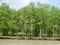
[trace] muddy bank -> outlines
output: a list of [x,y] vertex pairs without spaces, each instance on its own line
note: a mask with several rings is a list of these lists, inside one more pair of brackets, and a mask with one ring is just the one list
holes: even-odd
[[19,36],[0,36],[0,39],[14,39],[25,40],[60,40],[60,37],[31,37]]

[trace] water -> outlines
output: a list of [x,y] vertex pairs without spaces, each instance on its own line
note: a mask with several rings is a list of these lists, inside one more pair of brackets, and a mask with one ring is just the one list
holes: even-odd
[[60,45],[60,41],[53,41],[41,40],[0,40],[0,45]]

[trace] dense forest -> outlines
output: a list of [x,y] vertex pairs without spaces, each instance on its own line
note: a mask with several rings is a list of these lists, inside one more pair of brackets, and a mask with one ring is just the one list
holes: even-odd
[[19,9],[20,10],[11,9],[8,4],[4,3],[3,2],[0,6],[0,35],[3,36],[28,36],[41,37],[60,37],[60,8],[57,8],[57,7],[46,4],[42,4],[39,2],[35,4],[36,3],[31,2],[30,4],[24,7]]

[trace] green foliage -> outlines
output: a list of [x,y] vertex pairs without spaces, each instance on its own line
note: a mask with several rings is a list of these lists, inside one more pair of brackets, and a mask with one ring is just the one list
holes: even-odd
[[36,36],[37,37],[39,36],[42,37],[40,36],[45,37],[55,37],[60,36],[60,9],[56,8],[58,7],[51,6],[47,4],[42,4],[38,2],[36,5],[32,2],[30,4],[16,11],[17,10],[11,9],[10,8],[6,3],[2,3],[0,6],[0,32],[2,32],[4,36],[5,35],[18,35],[25,36],[23,35],[30,36]]

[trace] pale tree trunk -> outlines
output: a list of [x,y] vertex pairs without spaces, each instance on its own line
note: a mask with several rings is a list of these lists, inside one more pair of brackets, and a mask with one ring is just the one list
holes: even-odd
[[40,39],[42,37],[41,34],[42,33],[41,30],[41,26],[40,29]]

